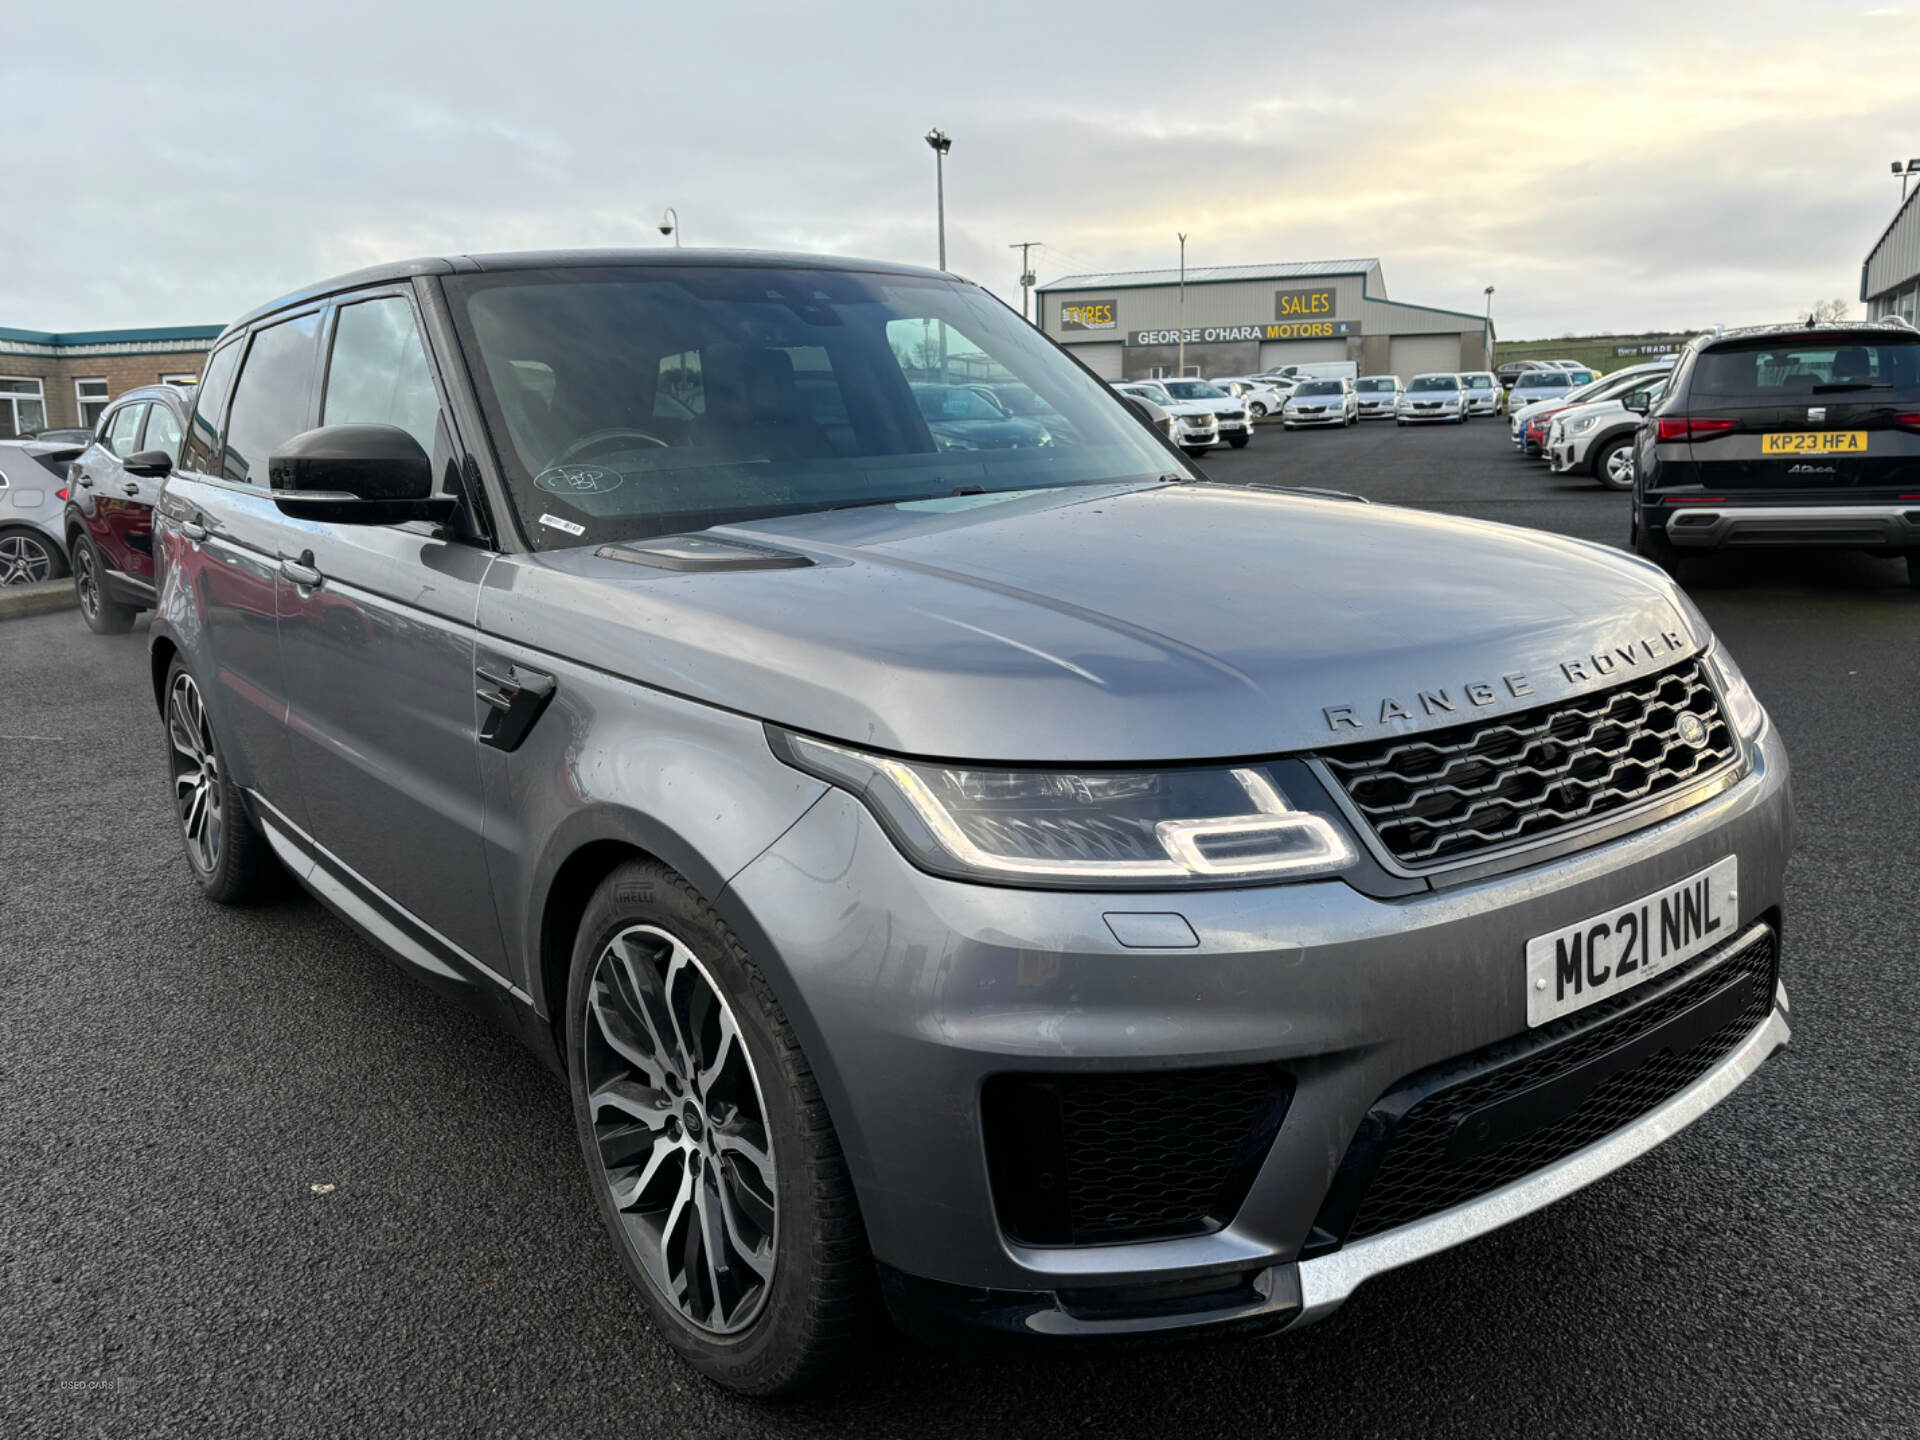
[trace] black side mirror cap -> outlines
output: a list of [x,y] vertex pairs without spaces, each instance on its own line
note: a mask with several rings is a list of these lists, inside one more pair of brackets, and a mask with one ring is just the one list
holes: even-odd
[[445,521],[458,506],[457,498],[432,494],[432,464],[426,452],[411,434],[395,425],[353,424],[322,427],[294,436],[268,459],[272,498],[281,512],[293,517],[333,523],[388,524],[417,520]]
[[165,479],[173,470],[173,459],[165,450],[151,449],[133,453],[122,462],[122,469],[128,474],[136,477]]

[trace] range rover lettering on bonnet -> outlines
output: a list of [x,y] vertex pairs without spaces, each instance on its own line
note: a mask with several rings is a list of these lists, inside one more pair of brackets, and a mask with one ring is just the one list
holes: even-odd
[[[1528,672],[1516,671],[1500,675],[1496,680],[1472,680],[1457,687],[1415,690],[1410,703],[1397,696],[1382,696],[1377,704],[1329,706],[1322,710],[1328,729],[1338,733],[1401,725],[1425,717],[1438,717],[1493,706],[1502,698],[1523,699],[1535,693],[1533,680]],[[1638,670],[1689,648],[1683,632],[1672,630],[1558,663],[1559,677],[1570,686],[1586,685],[1620,673]]]

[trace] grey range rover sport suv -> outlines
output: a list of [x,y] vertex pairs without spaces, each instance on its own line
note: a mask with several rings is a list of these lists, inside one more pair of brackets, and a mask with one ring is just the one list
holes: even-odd
[[[1655,567],[1594,545],[1317,493],[1208,483],[1089,373],[984,290],[944,273],[835,259],[688,251],[465,256],[392,265],[333,280],[253,311],[217,341],[156,516],[160,574],[150,662],[185,855],[212,899],[242,903],[286,871],[425,982],[493,1015],[568,1078],[588,1177],[615,1249],[662,1333],[705,1374],[746,1393],[780,1394],[822,1376],[881,1308],[918,1335],[1055,1342],[1298,1326],[1337,1308],[1365,1279],[1483,1233],[1612,1171],[1706,1112],[1788,1039],[1777,952],[1792,819],[1786,754],[1764,711],[1695,608]],[[1048,406],[1050,445],[951,448],[925,423],[915,385],[1022,384]]]

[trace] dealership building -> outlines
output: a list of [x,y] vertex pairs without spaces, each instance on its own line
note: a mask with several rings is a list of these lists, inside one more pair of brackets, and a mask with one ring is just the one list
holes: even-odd
[[223,327],[217,325],[55,333],[0,327],[0,439],[46,428],[93,427],[112,398],[134,387],[161,381],[195,384],[208,349]]
[[1491,368],[1492,324],[1479,314],[1390,300],[1378,258],[1187,268],[1182,301],[1181,272],[1172,269],[1067,276],[1038,287],[1038,326],[1104,378],[1134,379],[1173,376],[1181,363],[1182,337],[1186,372],[1204,377],[1242,375],[1305,362],[1354,361],[1360,374],[1411,374]]
[[1920,186],[1915,186],[1868,254],[1863,266],[1860,298],[1870,319],[1897,317],[1920,326]]

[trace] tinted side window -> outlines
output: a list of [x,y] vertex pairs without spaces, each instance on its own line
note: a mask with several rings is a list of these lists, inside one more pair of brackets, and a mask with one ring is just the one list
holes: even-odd
[[329,365],[322,425],[373,423],[394,425],[411,433],[425,451],[432,452],[440,404],[410,303],[404,297],[394,296],[348,305],[339,310]]
[[226,400],[244,342],[237,340],[226,345],[211,357],[204,372],[204,380],[198,389],[195,409],[189,424],[182,469],[206,473],[211,471],[219,446],[219,434],[224,417]]
[[266,486],[271,451],[307,427],[319,315],[315,312],[255,332],[229,409],[221,471],[227,479]]
[[179,458],[181,442],[181,429],[170,408],[165,403],[157,403],[151,406],[145,435],[140,443],[143,450],[161,450],[177,463]]
[[116,411],[107,425],[102,441],[103,445],[117,457],[123,458],[132,453],[139,434],[140,423],[147,408],[146,404],[130,404]]

